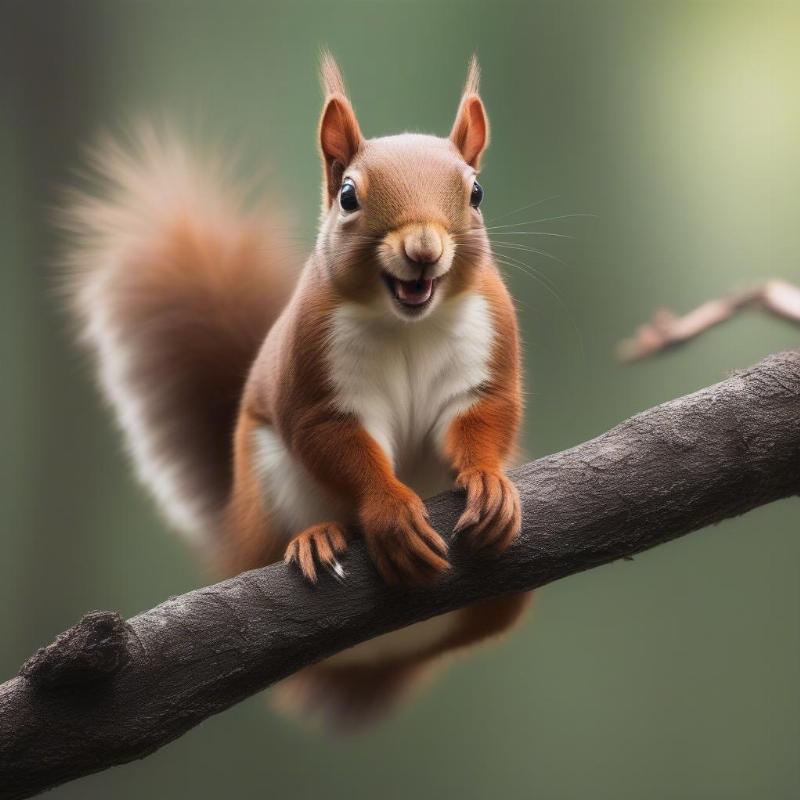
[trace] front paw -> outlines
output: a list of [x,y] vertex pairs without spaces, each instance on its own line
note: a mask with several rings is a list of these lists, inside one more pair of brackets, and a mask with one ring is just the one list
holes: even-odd
[[506,550],[519,534],[521,526],[521,515],[519,495],[515,486],[502,472],[471,469],[460,472],[455,483],[466,492],[466,506],[454,529],[455,533],[465,540],[473,550],[490,549],[500,553]]
[[331,522],[314,525],[301,532],[289,544],[285,553],[284,559],[287,564],[295,564],[310,583],[317,583],[317,564],[326,568],[340,582],[346,575],[336,556],[347,550],[347,535],[345,530],[339,523]]
[[409,490],[373,501],[361,511],[360,522],[369,551],[378,571],[388,584],[429,585],[450,567],[447,558],[447,545],[440,535],[428,524],[426,510],[422,500],[414,493]]

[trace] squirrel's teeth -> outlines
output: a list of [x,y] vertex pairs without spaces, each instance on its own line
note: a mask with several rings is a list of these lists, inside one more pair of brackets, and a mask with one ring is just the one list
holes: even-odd
[[402,303],[409,305],[422,305],[430,299],[433,289],[433,279],[406,281],[395,279],[393,281],[395,291],[398,298]]

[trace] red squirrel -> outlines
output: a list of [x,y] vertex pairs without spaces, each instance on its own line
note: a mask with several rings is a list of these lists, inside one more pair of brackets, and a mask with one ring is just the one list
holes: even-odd
[[[466,507],[454,529],[455,539],[476,550],[504,551],[520,532],[520,497],[503,470],[515,452],[522,413],[520,346],[515,309],[493,259],[480,207],[484,192],[476,178],[489,137],[488,117],[479,94],[479,67],[473,57],[449,138],[407,133],[365,140],[336,63],[325,53],[321,71],[325,98],[318,133],[323,169],[322,213],[316,244],[296,281],[274,216],[249,211],[218,163],[200,170],[177,139],[144,129],[131,151],[109,141],[94,153],[107,192],[76,196],[66,215],[76,240],[69,259],[73,302],[97,365],[100,383],[114,410],[141,480],[150,488],[171,522],[203,545],[226,575],[285,559],[307,582],[316,583],[323,571],[344,578],[348,543],[354,529],[361,533],[378,573],[390,584],[426,584],[448,569],[448,545],[428,523],[422,498],[453,488],[464,491]],[[338,722],[355,723],[379,717],[444,654],[508,629],[527,605],[530,594],[516,594],[484,602],[364,643],[286,679],[280,693],[285,705]]]

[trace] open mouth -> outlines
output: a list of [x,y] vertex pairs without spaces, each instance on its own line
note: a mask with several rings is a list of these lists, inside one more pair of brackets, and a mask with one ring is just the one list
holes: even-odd
[[395,301],[405,310],[412,312],[419,312],[431,302],[439,279],[420,279],[407,281],[399,279],[387,273],[383,273],[384,280]]

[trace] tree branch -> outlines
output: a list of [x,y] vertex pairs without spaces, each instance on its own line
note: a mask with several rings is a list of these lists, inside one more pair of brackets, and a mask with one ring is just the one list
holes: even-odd
[[[451,551],[453,569],[441,583],[429,590],[390,589],[381,584],[360,542],[354,543],[346,557],[347,580],[342,586],[326,576],[315,590],[280,563],[171,599],[125,623],[113,614],[92,614],[26,663],[20,675],[0,686],[0,798],[22,798],[65,781],[148,755],[204,720],[303,667],[366,639],[491,596],[532,588],[635,553],[755,507],[800,492],[800,351],[771,356],[752,368],[711,387],[641,413],[590,442],[522,466],[511,474],[522,495],[523,535],[504,558],[469,556],[454,542]],[[448,492],[427,502],[433,525],[444,535],[452,529],[463,500]]]
[[800,288],[784,281],[771,280],[752,289],[731,293],[721,298],[709,301],[683,316],[678,316],[668,308],[657,309],[649,322],[639,327],[632,338],[621,341],[617,347],[618,360],[629,362],[645,358],[682,344],[748,308],[759,308],[773,315],[800,324]]

